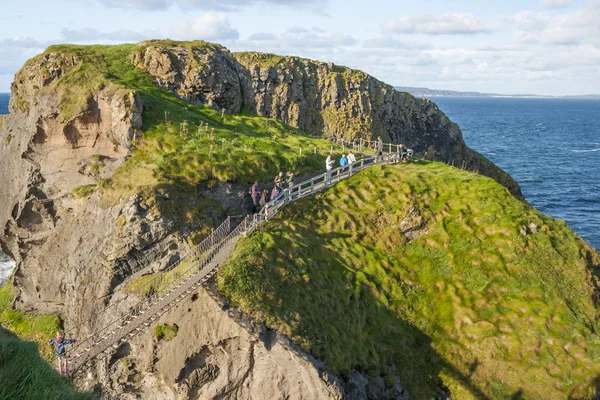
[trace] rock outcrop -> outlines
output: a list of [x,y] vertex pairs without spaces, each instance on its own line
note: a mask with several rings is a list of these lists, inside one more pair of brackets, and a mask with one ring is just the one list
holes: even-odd
[[309,356],[275,340],[271,340],[260,327],[249,324],[243,326],[236,322],[222,306],[210,296],[206,290],[201,288],[160,319],[157,324],[169,324],[178,326],[177,336],[170,340],[158,340],[150,329],[128,343],[122,344],[113,356],[102,363],[97,363],[96,368],[78,378],[78,386],[90,390],[100,381],[103,397],[126,399],[144,398],[163,399],[185,398],[198,399],[226,398],[243,400],[260,398],[269,399],[283,398],[296,399],[342,399],[342,394],[335,380],[319,373]]
[[185,100],[234,113],[244,108],[258,115],[279,119],[312,135],[334,135],[351,140],[358,138],[372,139],[381,136],[388,141],[404,144],[416,151],[417,156],[444,162],[491,177],[508,188],[513,195],[522,198],[519,186],[510,176],[484,157],[466,146],[459,127],[448,119],[436,104],[427,99],[418,99],[408,93],[400,92],[363,72],[327,63],[292,57],[284,57],[256,52],[231,53],[219,46],[209,45],[195,46],[157,44],[149,46],[132,56],[132,62],[155,77],[157,84],[172,91]]

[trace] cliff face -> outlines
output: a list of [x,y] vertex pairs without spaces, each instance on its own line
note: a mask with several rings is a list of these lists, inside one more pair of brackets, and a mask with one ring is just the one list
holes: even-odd
[[83,202],[70,196],[74,187],[94,183],[100,178],[108,176],[125,161],[132,140],[141,126],[142,105],[135,92],[127,91],[110,92],[101,90],[88,99],[87,109],[68,121],[61,119],[56,95],[48,91],[54,81],[79,64],[78,60],[62,54],[46,54],[29,62],[17,75],[13,84],[10,108],[11,114],[5,119],[0,135],[3,144],[0,150],[0,170],[4,171],[0,193],[0,218],[2,229],[1,248],[18,262],[14,279],[21,289],[18,301],[23,307],[43,312],[63,313],[76,307],[73,299],[84,297],[97,299],[107,292],[111,275],[108,261],[123,244],[115,233],[117,227],[113,223],[124,207],[103,209],[94,202]]

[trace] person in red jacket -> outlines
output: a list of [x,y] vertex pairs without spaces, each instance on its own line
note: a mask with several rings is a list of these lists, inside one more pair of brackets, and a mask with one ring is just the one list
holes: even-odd
[[49,340],[49,345],[54,345],[59,367],[59,371],[60,375],[69,373],[66,350],[65,345],[74,343],[77,339],[65,339],[63,330],[59,330],[55,338]]

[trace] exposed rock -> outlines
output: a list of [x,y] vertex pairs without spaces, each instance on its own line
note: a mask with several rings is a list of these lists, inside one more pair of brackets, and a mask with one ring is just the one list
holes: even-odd
[[343,392],[334,379],[320,373],[310,356],[281,342],[266,343],[262,340],[258,328],[253,331],[239,325],[202,287],[197,293],[187,298],[156,323],[161,324],[172,324],[176,322],[179,328],[177,336],[169,341],[157,341],[149,329],[118,349],[104,362],[97,363],[96,368],[78,379],[77,384],[80,388],[91,389],[100,381],[103,398],[133,399],[137,398],[242,399],[341,399]]
[[158,85],[174,92],[180,97],[185,100],[198,105],[206,104],[217,109],[223,109],[230,113],[238,113],[241,109],[242,103],[241,88],[237,68],[237,63],[229,51],[220,46],[207,44],[204,48],[182,47],[176,46],[168,48],[149,46],[142,52],[132,55],[132,63],[137,67],[144,69],[154,76]]

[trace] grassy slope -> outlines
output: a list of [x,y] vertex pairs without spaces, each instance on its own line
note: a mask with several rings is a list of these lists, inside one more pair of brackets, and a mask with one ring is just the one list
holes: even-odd
[[[133,156],[107,181],[98,183],[103,192],[105,204],[109,205],[145,187],[152,187],[165,182],[186,186],[193,186],[203,182],[225,181],[248,184],[255,179],[270,180],[280,170],[292,170],[298,173],[323,168],[323,155],[331,148],[326,141],[305,136],[298,130],[277,120],[259,117],[244,113],[237,115],[221,114],[213,109],[193,105],[178,98],[172,93],[157,87],[152,77],[144,71],[136,68],[130,62],[131,55],[142,51],[150,44],[168,47],[177,43],[161,41],[147,43],[143,45],[90,46],[59,45],[50,47],[46,52],[56,52],[76,55],[82,62],[44,90],[58,95],[62,118],[67,120],[85,109],[88,97],[102,88],[112,94],[121,90],[136,91],[140,96],[144,105],[143,118],[143,135],[137,144]],[[179,45],[208,51],[215,46],[205,42],[186,42]],[[93,191],[93,187],[77,188],[76,194],[87,195]],[[186,121],[189,134],[185,137],[181,133],[181,124]],[[316,146],[319,154],[312,154]],[[202,122],[203,128],[197,129]]]
[[[589,264],[600,264],[599,257],[561,221],[547,217],[510,196],[506,189],[490,179],[437,163],[371,168],[321,194],[290,205],[261,231],[241,241],[227,263],[218,272],[219,291],[247,312],[288,335],[326,362],[327,369],[341,374],[358,365],[372,375],[392,373],[386,366],[393,364],[415,398],[431,398],[439,376],[456,398],[507,398],[520,393],[526,398],[549,399],[570,396],[589,399],[593,379],[600,374],[600,346]],[[400,233],[399,225],[412,208],[418,210],[427,223],[425,234],[409,243]],[[523,237],[519,229],[533,221],[541,230]]]

